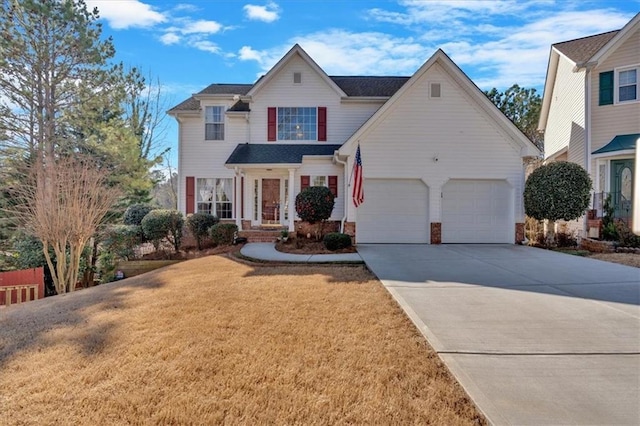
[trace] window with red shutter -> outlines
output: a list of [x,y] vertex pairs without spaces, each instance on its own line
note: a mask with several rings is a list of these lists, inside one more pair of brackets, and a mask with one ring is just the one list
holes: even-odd
[[186,214],[190,214],[194,213],[195,203],[195,178],[191,176],[186,177]]
[[268,132],[267,137],[268,141],[277,141],[277,109],[274,107],[268,107]]
[[318,107],[318,141],[327,141],[327,107]]
[[309,187],[310,185],[310,176],[306,175],[308,176],[301,176],[301,191]]

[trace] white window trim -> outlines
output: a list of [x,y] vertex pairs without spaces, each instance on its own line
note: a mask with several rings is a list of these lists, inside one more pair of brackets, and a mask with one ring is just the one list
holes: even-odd
[[[640,102],[640,63],[631,65],[614,68],[614,105],[626,105]],[[636,71],[636,100],[619,101],[619,76],[620,72],[628,71],[635,69]]]
[[[215,178],[211,177],[196,177],[195,180],[195,212],[200,212],[199,205],[201,203],[211,203],[211,210],[210,214],[224,220],[235,219],[234,198],[234,178],[225,177],[219,177]],[[223,218],[218,215],[217,208],[218,201],[216,199],[216,193],[215,193],[217,181],[222,179],[226,180],[230,180],[229,197],[230,201],[228,202],[231,206],[231,217],[227,218]],[[213,180],[213,186],[212,193],[206,195],[211,195],[213,199],[205,200],[200,192],[201,190],[199,183],[200,179]]]
[[[318,107],[306,106],[281,106],[276,108],[276,140],[286,142],[317,142],[318,140]],[[315,109],[315,139],[280,139],[280,132],[278,127],[279,125],[280,114],[280,110],[285,108],[306,108]]]
[[316,183],[314,182],[316,178],[324,178],[324,180],[325,184],[321,186],[328,187],[329,175],[310,175],[310,186],[319,186],[314,184]]
[[[225,141],[226,125],[226,116],[225,112],[226,108],[222,105],[206,105],[204,108],[204,140],[208,142],[209,141]],[[206,128],[207,124],[222,124],[223,127],[222,132],[222,139],[207,139]],[[217,108],[221,108],[221,120],[223,121],[217,122],[207,122],[207,108]]]

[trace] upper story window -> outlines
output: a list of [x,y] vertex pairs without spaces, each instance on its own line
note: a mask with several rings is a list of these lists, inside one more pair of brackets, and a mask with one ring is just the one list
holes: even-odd
[[317,109],[308,107],[281,107],[277,109],[278,119],[278,140],[317,140]]
[[634,101],[638,100],[638,68],[633,68],[629,69],[625,69],[617,71],[617,93],[618,97],[616,101],[621,102]]
[[599,74],[599,105],[609,105],[630,102],[634,102],[640,100],[638,93],[638,75],[640,70],[640,66],[620,68],[613,71],[603,72]]
[[205,140],[224,140],[224,106],[206,106],[205,109]]
[[267,141],[327,141],[327,107],[269,107],[267,117]]

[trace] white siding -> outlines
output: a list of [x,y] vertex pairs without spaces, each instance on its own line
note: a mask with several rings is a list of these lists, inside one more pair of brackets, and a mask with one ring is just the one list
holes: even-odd
[[640,64],[640,31],[637,31],[628,39],[601,64],[592,72],[592,77],[591,122],[591,153],[610,142],[616,135],[640,133],[640,102],[624,104],[608,105],[599,106],[599,73],[614,70],[615,68]]
[[[267,143],[267,107],[313,107],[322,106],[327,107],[327,142],[317,143],[342,144],[384,103],[341,103],[340,95],[335,91],[299,56],[295,56],[253,97],[251,105],[251,143]],[[293,84],[293,72],[302,72],[302,84]],[[271,142],[272,143],[297,143],[293,141]]]
[[574,64],[560,54],[555,83],[553,89],[553,96],[550,104],[547,124],[544,135],[545,151],[545,158],[556,153],[562,149],[568,146],[568,160],[585,166],[585,118],[584,114],[585,104],[585,71],[573,72]]
[[[514,190],[514,219],[518,222],[524,222],[522,202],[523,182],[523,169],[519,146],[506,133],[476,102],[472,97],[447,74],[436,62],[402,97],[373,124],[366,131],[360,139],[364,176],[365,204],[367,189],[367,179],[392,178],[422,179],[429,188],[429,217],[431,222],[441,222],[441,187],[450,179],[506,179]],[[441,83],[441,99],[428,98],[428,85],[432,82]],[[357,220],[357,210],[349,203],[349,220]],[[353,155],[350,155],[349,170],[352,166]]]

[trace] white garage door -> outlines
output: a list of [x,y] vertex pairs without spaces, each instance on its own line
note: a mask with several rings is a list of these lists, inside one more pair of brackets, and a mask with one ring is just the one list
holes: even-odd
[[428,197],[428,188],[421,180],[415,179],[366,179],[364,183],[365,201],[357,210],[356,239],[358,243],[429,243]]
[[444,185],[442,193],[442,243],[514,243],[515,237],[513,190],[506,180],[450,180]]

